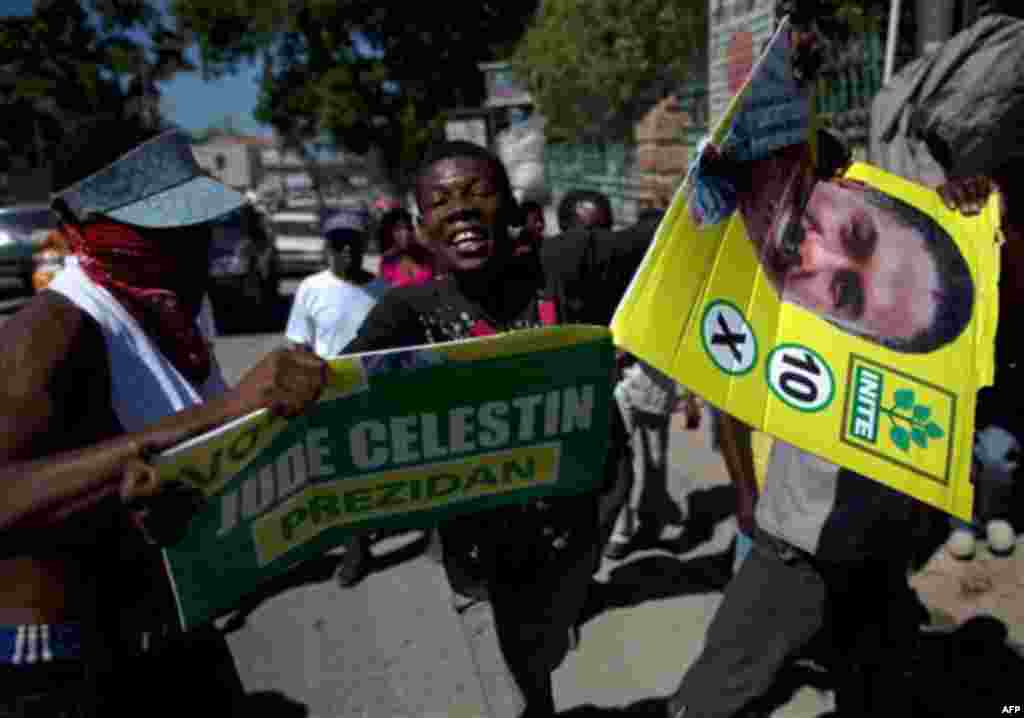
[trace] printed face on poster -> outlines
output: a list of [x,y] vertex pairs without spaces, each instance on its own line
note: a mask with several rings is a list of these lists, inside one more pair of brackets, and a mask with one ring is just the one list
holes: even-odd
[[977,217],[967,218],[946,208],[935,192],[865,164],[845,162],[840,145],[818,131],[812,87],[800,88],[792,78],[788,27],[784,21],[693,166],[612,324],[617,343],[668,373],[712,403],[760,430],[957,515],[969,515],[972,497],[969,475],[976,391],[991,381],[998,267],[996,201]]

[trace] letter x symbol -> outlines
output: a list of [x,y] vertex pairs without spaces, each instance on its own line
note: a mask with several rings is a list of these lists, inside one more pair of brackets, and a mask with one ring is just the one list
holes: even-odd
[[742,361],[743,356],[738,347],[746,343],[746,333],[736,332],[732,331],[721,312],[719,312],[717,318],[717,322],[722,332],[713,334],[711,341],[711,345],[727,345],[731,351],[734,358],[737,362]]

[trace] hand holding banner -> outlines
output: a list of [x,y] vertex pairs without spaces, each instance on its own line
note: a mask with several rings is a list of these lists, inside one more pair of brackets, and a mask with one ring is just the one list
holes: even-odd
[[331,378],[326,394],[312,410],[293,420],[280,419],[263,410],[164,453],[157,462],[161,482],[182,482],[201,491],[207,500],[192,519],[184,539],[164,551],[184,627],[192,627],[227,610],[261,584],[300,562],[341,544],[355,531],[428,527],[453,516],[554,495],[569,495],[591,490],[602,478],[607,444],[614,352],[607,327],[572,326],[530,330],[426,347],[342,357],[330,362]]

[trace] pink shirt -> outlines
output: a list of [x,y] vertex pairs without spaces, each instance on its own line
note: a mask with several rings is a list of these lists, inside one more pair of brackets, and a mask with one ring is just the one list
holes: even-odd
[[399,259],[395,257],[388,257],[381,260],[379,275],[383,278],[392,286],[400,286],[419,285],[428,282],[433,278],[435,272],[430,268],[419,269],[411,277],[401,272]]

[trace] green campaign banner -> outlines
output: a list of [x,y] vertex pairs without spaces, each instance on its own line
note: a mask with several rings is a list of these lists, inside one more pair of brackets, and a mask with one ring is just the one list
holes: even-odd
[[183,539],[163,552],[185,630],[224,614],[262,584],[301,562],[340,545],[356,531],[425,528],[451,517],[547,496],[575,494],[594,489],[602,479],[608,436],[615,353],[608,328],[579,325],[536,329],[424,347],[341,357],[330,361],[330,380],[321,400],[306,414],[290,420],[275,417],[263,409],[165,452],[156,461],[161,481],[185,482],[205,496]]

